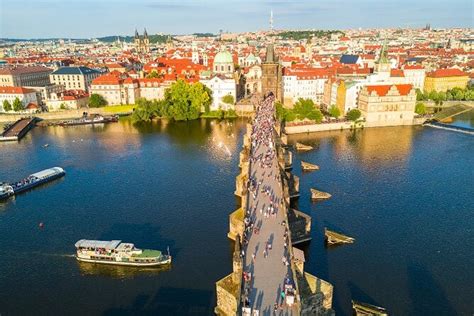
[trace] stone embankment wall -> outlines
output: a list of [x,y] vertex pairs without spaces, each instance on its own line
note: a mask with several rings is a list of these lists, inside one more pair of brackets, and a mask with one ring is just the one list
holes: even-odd
[[[352,122],[340,122],[336,123],[329,123],[315,124],[301,125],[285,126],[285,133],[289,135],[292,134],[311,133],[316,132],[338,130],[342,130],[354,128],[358,128],[367,127],[367,128],[374,127],[379,127],[394,126],[394,125],[387,125],[373,124],[365,122],[359,122],[355,124]],[[421,117],[419,118],[414,118],[412,122],[407,125],[419,125],[423,124],[426,118]],[[395,125],[398,126],[402,125]]]
[[110,115],[114,113],[106,112],[105,108],[95,108],[93,109],[66,110],[60,111],[51,112],[35,113],[32,114],[28,113],[24,113],[18,114],[20,113],[10,114],[0,114],[0,122],[10,122],[15,121],[23,117],[28,117],[32,116],[37,117],[44,120],[60,120],[78,118],[82,116],[84,111],[90,114]]

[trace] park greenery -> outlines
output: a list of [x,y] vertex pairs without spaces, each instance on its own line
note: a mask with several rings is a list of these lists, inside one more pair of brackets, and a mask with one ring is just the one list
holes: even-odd
[[237,118],[237,114],[235,110],[231,109],[226,111],[221,109],[213,111],[211,111],[204,113],[201,116],[201,118],[209,118],[226,119],[230,119]]
[[304,99],[300,98],[294,105],[293,109],[285,108],[280,102],[276,102],[276,112],[277,118],[283,121],[288,122],[307,119],[315,121],[317,123],[322,123],[323,115],[319,109],[315,106],[314,102],[310,99]]
[[224,95],[226,96],[222,97],[222,102],[227,103],[225,104],[233,105],[235,101],[234,102],[234,97],[231,95]]
[[444,101],[474,101],[474,87],[469,87],[464,89],[460,88],[455,88],[445,91],[438,92],[434,91],[428,92],[423,92],[419,89],[416,90],[417,101],[433,101],[437,105],[442,105]]
[[148,121],[157,117],[173,119],[177,121],[192,120],[199,118],[203,109],[205,113],[210,113],[210,104],[212,103],[211,90],[201,83],[188,83],[182,80],[178,80],[165,90],[165,95],[163,100],[156,100],[150,101],[140,97],[136,102],[136,107],[132,115],[133,122]]
[[419,115],[423,115],[426,114],[426,107],[424,103],[422,102],[417,102],[416,106],[415,107],[415,113]]
[[301,40],[306,39],[310,39],[314,37],[321,38],[327,38],[333,34],[340,34],[344,35],[345,34],[341,31],[337,30],[305,30],[301,31],[286,31],[275,34],[269,35],[272,36],[278,36],[284,39]]
[[93,94],[90,95],[89,102],[89,107],[94,108],[98,108],[107,105],[107,102],[105,98],[101,95],[93,93]]
[[335,105],[331,105],[331,106],[328,110],[329,115],[332,117],[337,118],[341,116],[341,113],[339,108]]
[[346,115],[347,119],[354,122],[358,120],[361,116],[361,114],[360,110],[356,109],[351,109]]
[[2,106],[3,104],[3,110],[6,112],[8,112],[12,110],[13,109],[11,104],[8,100],[4,100]]

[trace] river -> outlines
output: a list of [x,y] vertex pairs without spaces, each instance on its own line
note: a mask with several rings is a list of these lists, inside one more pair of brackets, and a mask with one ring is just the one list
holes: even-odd
[[[0,143],[0,179],[10,182],[47,167],[62,166],[68,174],[63,178],[0,204],[0,315],[122,315],[137,314],[170,315],[211,315],[215,302],[214,282],[231,272],[232,245],[227,238],[229,213],[235,210],[237,201],[233,194],[245,121],[222,122],[209,120],[176,123],[158,122],[134,126],[125,118],[118,123],[99,126],[34,128],[20,143]],[[472,301],[474,278],[472,248],[474,244],[473,158],[474,138],[468,135],[423,127],[397,127],[323,133],[290,137],[290,142],[300,141],[317,146],[312,152],[294,154],[294,173],[301,177],[301,193],[297,208],[313,216],[312,240],[305,248],[307,257],[306,270],[334,284],[334,307],[338,315],[350,315],[350,298],[385,306],[394,315],[470,315],[474,310]],[[174,261],[170,269],[165,271],[89,265],[74,260],[74,243],[81,238],[96,239],[121,239],[143,248],[164,249],[169,246]],[[323,229],[326,225],[356,238],[355,244],[326,250],[323,241]],[[309,188],[314,186],[334,195],[331,200],[315,204],[309,200]],[[322,170],[301,175],[299,160],[318,163]]]

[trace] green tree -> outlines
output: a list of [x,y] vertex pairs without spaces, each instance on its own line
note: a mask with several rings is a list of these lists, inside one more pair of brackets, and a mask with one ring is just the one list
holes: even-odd
[[288,112],[286,108],[285,108],[281,102],[277,101],[276,103],[275,101],[276,116],[280,121],[284,121],[287,113]]
[[104,97],[98,94],[94,94],[94,93],[90,95],[89,102],[89,106],[93,108],[98,108],[107,105],[107,102]]
[[3,103],[3,110],[6,112],[8,112],[12,110],[12,106],[10,102],[8,100],[4,100]]
[[64,102],[60,104],[60,109],[62,110],[66,110],[67,108]]
[[341,115],[341,113],[338,107],[334,105],[331,105],[331,106],[328,111],[330,116],[337,118]]
[[422,101],[426,100],[425,94],[419,89],[417,87],[416,92],[416,100],[418,101]]
[[453,88],[452,91],[454,100],[461,101],[459,100],[464,100],[465,95],[465,91],[463,89],[457,88]]
[[361,114],[360,110],[356,109],[351,109],[347,114],[347,119],[351,120],[349,121],[354,121],[354,122],[358,120],[361,116]]
[[229,94],[230,95],[224,95],[226,96],[222,97],[222,101],[227,104],[232,104],[230,105],[234,104],[234,98],[233,96]]
[[422,115],[426,114],[426,107],[424,103],[420,102],[418,102],[415,107],[415,113],[420,114],[418,115]]
[[297,115],[292,111],[288,111],[285,113],[284,120],[284,121],[289,122],[293,121],[297,119]]
[[161,76],[157,71],[153,69],[146,77],[149,78],[160,78]]
[[323,119],[323,115],[321,111],[318,109],[316,109],[312,111],[307,115],[307,118],[314,121],[319,124],[322,120]]
[[19,98],[17,97],[16,97],[13,102],[13,109],[15,112],[19,112],[19,111],[23,110],[23,105]]

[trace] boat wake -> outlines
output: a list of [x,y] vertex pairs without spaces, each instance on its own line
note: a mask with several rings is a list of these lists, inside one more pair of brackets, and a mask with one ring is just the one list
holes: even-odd
[[424,126],[428,126],[433,128],[442,129],[450,131],[462,133],[467,134],[474,135],[474,131],[473,129],[455,126],[445,124],[437,122],[432,122],[430,123],[425,123]]

